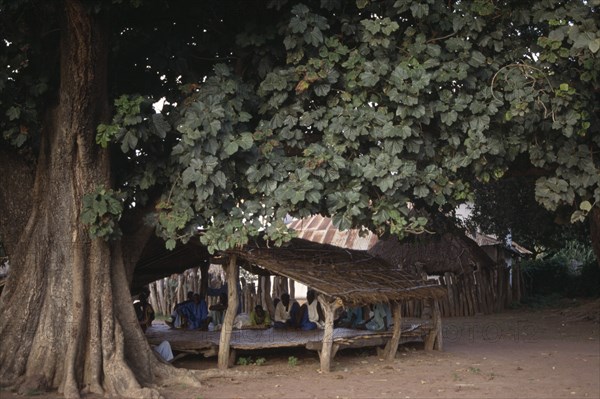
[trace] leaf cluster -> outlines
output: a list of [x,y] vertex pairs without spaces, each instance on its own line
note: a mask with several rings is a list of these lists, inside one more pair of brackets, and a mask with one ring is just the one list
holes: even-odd
[[82,211],[80,217],[82,223],[88,226],[89,234],[91,238],[101,238],[107,241],[120,238],[122,233],[118,223],[123,211],[123,195],[119,192],[99,186],[93,192],[86,194],[83,198]]

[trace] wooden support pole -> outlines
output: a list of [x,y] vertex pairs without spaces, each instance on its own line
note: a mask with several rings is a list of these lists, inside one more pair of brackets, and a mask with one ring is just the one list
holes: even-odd
[[432,328],[429,333],[425,339],[425,350],[429,351],[435,349],[442,350],[443,346],[442,333],[442,328],[441,313],[439,308],[439,304],[437,299],[433,299],[433,316],[432,318],[433,324]]
[[325,316],[325,325],[323,337],[322,348],[319,353],[320,359],[320,367],[322,372],[330,373],[331,367],[331,362],[334,354],[333,351],[333,344],[334,326],[333,326],[336,309],[342,306],[341,300],[337,299],[331,302],[329,302],[321,293],[316,297],[322,307],[323,312]]
[[226,310],[220,335],[219,351],[218,356],[218,368],[221,370],[226,370],[229,366],[231,362],[230,351],[230,344],[234,321],[237,313],[238,295],[237,288],[239,276],[239,268],[236,255],[232,255],[229,260],[226,271],[227,275],[228,295],[228,306]]
[[392,337],[386,346],[386,351],[385,356],[388,361],[394,361],[400,340],[401,334],[401,325],[402,321],[401,312],[401,305],[400,301],[391,301],[394,324],[393,329],[393,333]]
[[443,333],[441,313],[438,300],[434,298],[433,303],[433,316],[434,324],[436,331],[436,337],[434,345],[434,349],[441,351],[443,350]]

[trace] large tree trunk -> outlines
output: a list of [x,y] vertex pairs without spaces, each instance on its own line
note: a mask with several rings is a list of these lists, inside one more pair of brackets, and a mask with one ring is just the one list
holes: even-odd
[[108,153],[95,144],[95,127],[107,117],[106,77],[107,43],[102,27],[95,17],[87,14],[79,0],[66,0],[65,4],[61,43],[61,81],[58,106],[49,113],[44,129],[34,184],[30,218],[10,253],[11,273],[0,302],[0,383],[5,386],[17,386],[23,394],[34,389],[58,389],[68,397],[79,397],[81,392],[103,393],[129,397],[157,397],[156,390],[143,388],[175,374],[175,369],[158,361],[140,329],[131,304],[125,260],[129,266],[134,260],[130,255],[124,257],[121,243],[108,243],[100,239],[89,239],[80,219],[83,195],[100,185],[110,186],[110,167]]

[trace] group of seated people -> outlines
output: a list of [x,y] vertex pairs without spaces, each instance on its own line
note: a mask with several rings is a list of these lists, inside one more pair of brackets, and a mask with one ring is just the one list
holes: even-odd
[[366,306],[350,307],[344,308],[339,318],[334,321],[334,327],[343,328],[348,328],[361,329],[373,331],[384,331],[388,329],[392,320],[391,312],[388,303],[378,303]]
[[[275,309],[273,317],[260,305],[256,305],[247,319],[251,327],[283,329],[298,329],[306,331],[324,328],[324,316],[314,290],[307,290],[306,303],[301,305],[295,301],[291,301],[288,293],[282,294],[280,299],[275,300]],[[176,304],[171,315],[172,320],[166,322],[170,327],[182,329],[218,330],[222,324],[227,304],[227,296],[224,292],[219,295],[219,302],[209,308],[201,295],[190,291],[187,295],[187,301]],[[334,323],[334,327],[364,329],[374,331],[383,331],[388,329],[391,319],[390,307],[385,302],[363,307],[345,307]]]
[[218,328],[223,322],[224,313],[227,308],[227,296],[224,292],[219,295],[219,302],[209,308],[206,301],[200,294],[189,291],[186,300],[175,305],[171,316],[171,320],[166,322],[170,327],[180,329],[191,329],[207,330],[211,327]]
[[273,327],[277,329],[288,328],[294,328],[306,331],[324,327],[324,318],[321,307],[316,298],[315,290],[307,290],[307,302],[301,306],[295,301],[291,304],[289,294],[285,293],[281,295],[281,299],[276,303],[275,310]]

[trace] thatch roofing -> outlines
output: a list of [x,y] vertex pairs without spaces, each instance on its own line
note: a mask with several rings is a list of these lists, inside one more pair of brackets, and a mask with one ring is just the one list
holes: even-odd
[[475,270],[494,267],[494,262],[475,242],[460,232],[454,231],[441,234],[436,234],[419,237],[410,241],[399,241],[394,237],[379,241],[376,245],[369,250],[370,254],[380,257],[402,269],[417,274],[423,271],[430,275],[451,272],[458,274]]
[[132,292],[138,292],[141,288],[150,283],[157,280],[177,273],[181,273],[188,269],[196,267],[209,262],[210,256],[206,247],[200,244],[198,240],[192,240],[186,244],[178,243],[173,250],[166,249],[164,241],[160,237],[152,236],[145,246],[135,268],[133,276],[131,288]]
[[427,281],[391,265],[382,259],[374,256],[365,251],[352,250],[296,238],[286,245],[279,247],[268,247],[265,243],[248,245],[244,249],[230,250],[228,254],[234,254],[252,264],[260,266],[281,275],[298,281],[312,288],[316,291],[341,300],[345,303],[354,304],[376,303],[391,300],[424,299],[445,295],[445,289],[436,283]]

